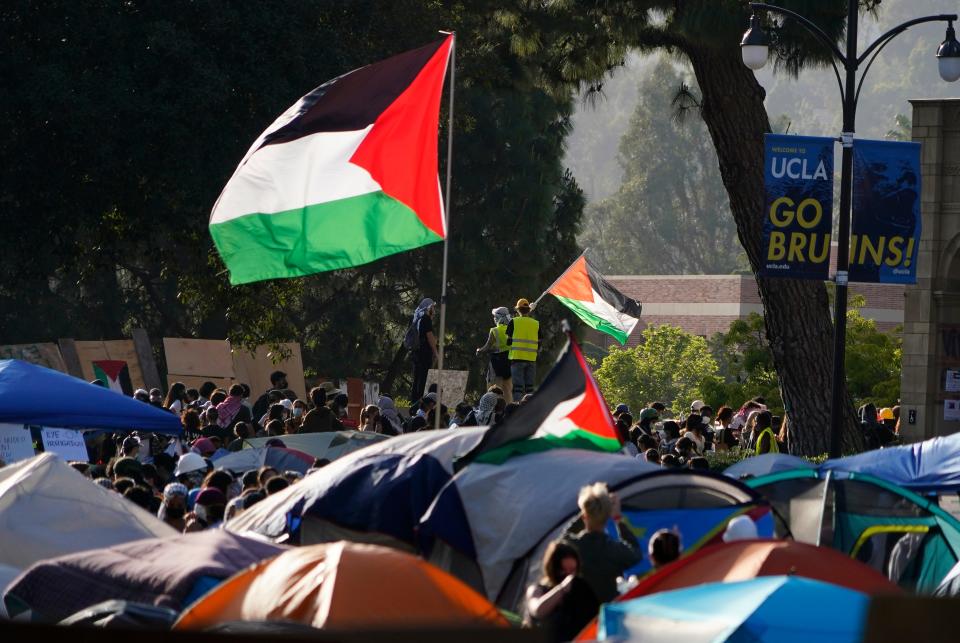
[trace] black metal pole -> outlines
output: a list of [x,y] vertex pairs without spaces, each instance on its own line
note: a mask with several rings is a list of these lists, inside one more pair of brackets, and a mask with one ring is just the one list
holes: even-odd
[[848,0],[848,6],[846,56],[843,62],[845,70],[845,83],[843,103],[841,143],[842,147],[841,184],[839,214],[839,236],[838,240],[835,285],[834,328],[834,356],[831,405],[830,458],[841,457],[841,439],[845,414],[845,359],[847,299],[851,208],[853,138],[855,130],[856,110],[857,33],[858,11],[857,0]]

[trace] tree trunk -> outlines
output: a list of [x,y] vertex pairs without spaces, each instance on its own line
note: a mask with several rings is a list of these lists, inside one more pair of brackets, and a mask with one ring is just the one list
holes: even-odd
[[[765,207],[763,134],[769,131],[769,123],[763,102],[765,92],[749,69],[742,64],[739,47],[717,48],[690,46],[683,48],[691,61],[702,95],[702,113],[718,156],[720,170],[741,241],[755,274],[762,264],[762,228]],[[826,290],[822,282],[790,279],[765,279],[757,277],[759,292],[763,303],[767,338],[770,346],[790,429],[789,451],[799,455],[816,455],[828,452],[829,446],[833,344],[833,329]],[[845,389],[843,451],[862,451],[863,442]]]

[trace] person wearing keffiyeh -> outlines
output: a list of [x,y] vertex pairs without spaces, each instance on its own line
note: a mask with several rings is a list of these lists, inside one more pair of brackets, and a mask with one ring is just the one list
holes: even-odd
[[234,384],[230,387],[228,396],[219,404],[216,407],[218,415],[217,420],[217,424],[222,428],[229,429],[238,422],[249,422],[251,419],[249,410],[243,403],[243,396],[244,390],[241,384]]

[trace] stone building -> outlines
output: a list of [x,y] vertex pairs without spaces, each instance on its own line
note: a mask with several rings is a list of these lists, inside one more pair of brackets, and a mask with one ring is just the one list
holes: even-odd
[[922,181],[921,206],[923,226],[919,249],[916,285],[908,286],[905,293],[903,366],[901,385],[902,431],[907,439],[919,440],[960,431],[960,391],[955,383],[948,386],[948,375],[960,371],[960,99],[937,99],[933,100],[913,100],[912,139],[922,144]]

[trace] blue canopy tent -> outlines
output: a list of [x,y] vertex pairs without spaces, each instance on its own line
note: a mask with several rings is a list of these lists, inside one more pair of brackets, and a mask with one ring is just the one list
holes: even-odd
[[173,414],[107,389],[50,369],[18,360],[0,360],[0,423],[83,429],[138,430],[157,433],[180,435],[183,431],[179,418]]
[[868,474],[918,493],[960,491],[960,433],[945,437],[939,437],[919,443],[870,451],[852,456],[824,462],[818,469],[823,472],[829,471]]

